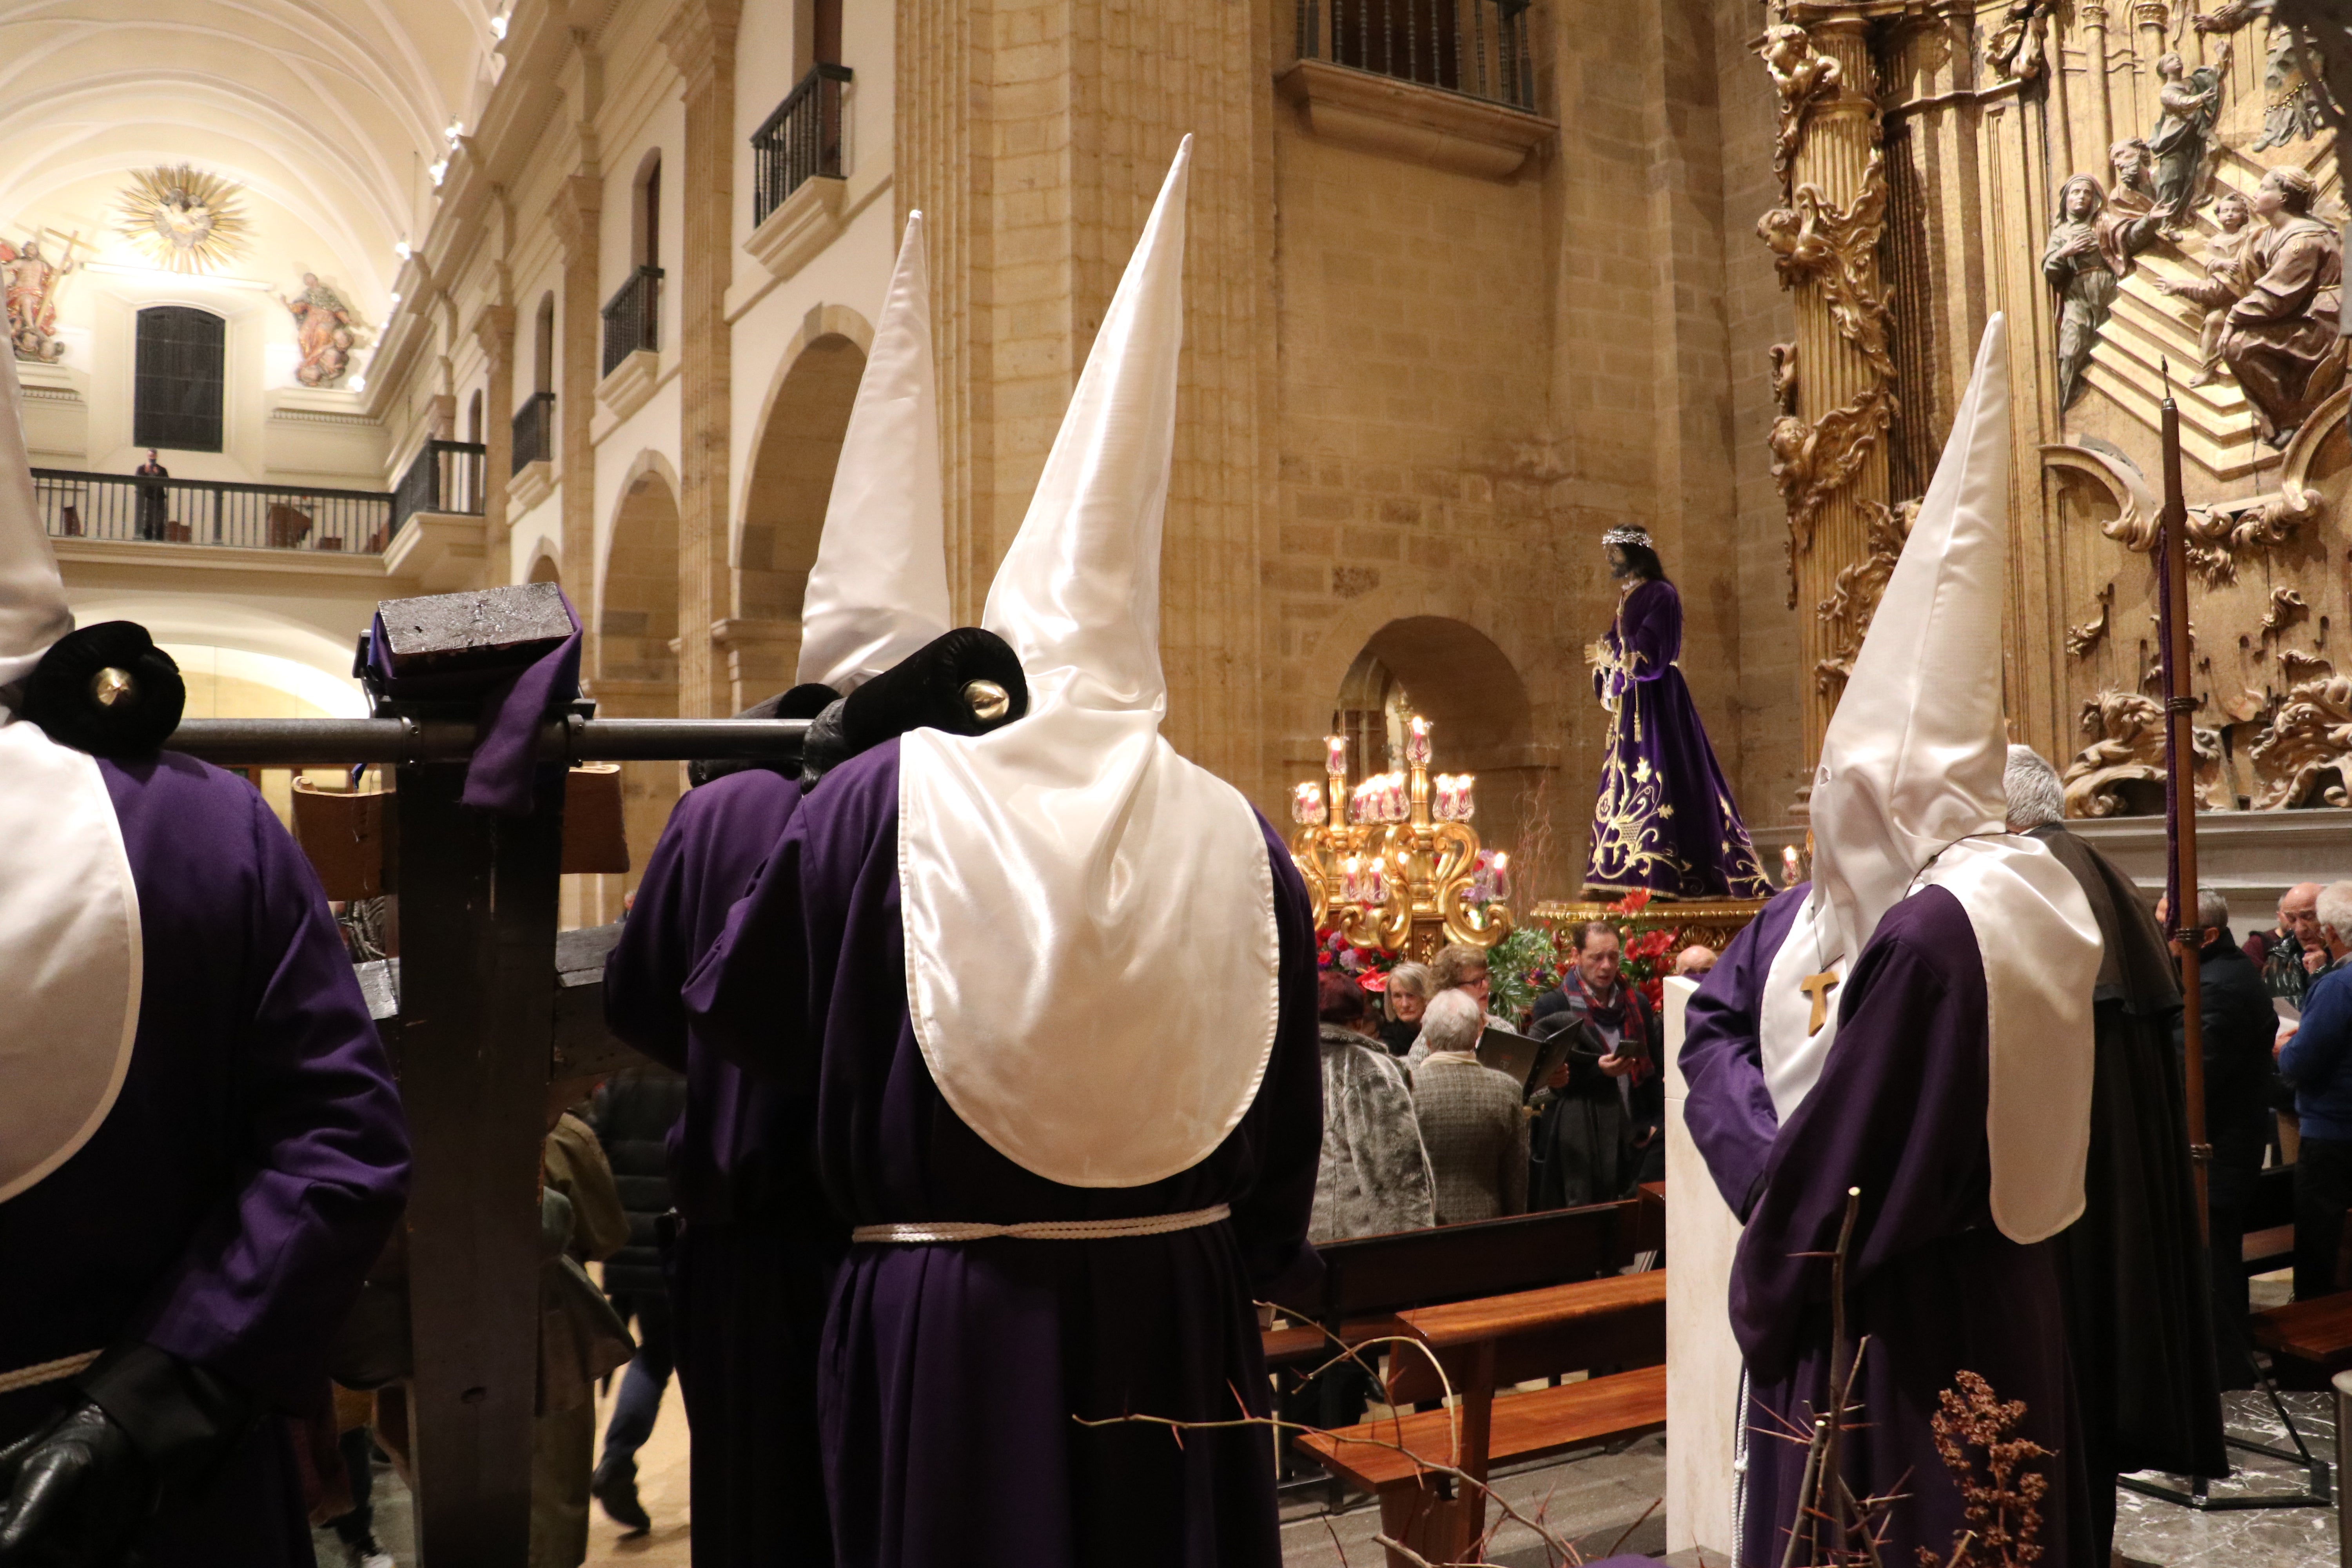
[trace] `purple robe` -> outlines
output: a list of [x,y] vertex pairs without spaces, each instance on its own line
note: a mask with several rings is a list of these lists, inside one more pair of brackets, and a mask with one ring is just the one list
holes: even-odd
[[1322,1134],[1315,942],[1304,889],[1280,842],[1266,829],[1281,947],[1277,1037],[1256,1100],[1224,1143],[1183,1173],[1139,1187],[1081,1189],[1044,1180],[993,1151],[949,1109],[926,1067],[908,1013],[898,883],[898,756],[894,740],[843,765],[809,796],[686,994],[698,1027],[749,1068],[787,1082],[817,1080],[817,1163],[835,1205],[851,1223],[1073,1220],[1157,1215],[1230,1204],[1230,1221],[1166,1235],[1084,1242],[997,1239],[951,1246],[856,1246],[840,1271],[824,1334],[820,1388],[837,1561],[847,1568],[1055,1568],[1115,1562],[1136,1568],[1276,1568],[1280,1561],[1269,1434],[1253,1426],[1171,1433],[1142,1424],[1081,1428],[1072,1418],[1141,1414],[1198,1422],[1267,1414],[1268,1388],[1252,1302],[1286,1272],[1312,1263],[1305,1240]]
[[698,1568],[787,1562],[825,1563],[831,1557],[816,1414],[817,1352],[834,1267],[847,1241],[817,1185],[813,1160],[814,1101],[808,1087],[755,1079],[721,1057],[689,1026],[680,990],[783,833],[800,800],[798,785],[768,768],[751,768],[691,789],[677,805],[650,858],[604,976],[607,1024],[617,1036],[688,1076],[687,1105],[669,1139],[672,1192],[684,1224],[669,1259],[674,1350],[692,1428],[691,1502]]
[[1844,1476],[1856,1497],[1895,1495],[1884,1561],[1912,1564],[1924,1545],[1943,1561],[1963,1524],[1961,1495],[1937,1456],[1929,1418],[1961,1369],[1983,1375],[2000,1398],[2027,1404],[2021,1433],[2056,1454],[2037,1463],[2050,1481],[2042,1507],[2042,1568],[2092,1568],[2077,1531],[2088,1504],[2053,1243],[2014,1244],[1994,1228],[1989,1208],[1987,996],[1981,959],[1966,911],[1947,889],[1929,885],[1889,910],[1838,992],[1839,1030],[1817,1083],[1785,1125],[1777,1125],[1759,1065],[1759,1020],[1765,978],[1808,889],[1784,892],[1732,943],[1689,1005],[1681,1062],[1688,1084],[1687,1125],[1720,1190],[1746,1224],[1731,1276],[1730,1313],[1750,1379],[1743,1561],[1780,1563],[1797,1506],[1813,1411],[1828,1406],[1831,1258],[1835,1245],[1850,1186],[1864,1194],[1848,1268],[1848,1336],[1869,1339],[1855,1392],[1861,1426],[1844,1435]]
[[[10,1283],[0,1289],[0,1371],[125,1342],[142,1341],[203,1367],[279,1413],[310,1415],[325,1399],[327,1347],[397,1217],[405,1194],[409,1146],[398,1093],[341,940],[310,866],[254,788],[243,778],[168,752],[152,763],[100,765],[118,816],[140,900],[144,983],[133,1053],[119,1098],[92,1139],[47,1179],[0,1206],[0,1251]],[[189,1512],[159,1521],[142,1545],[147,1560],[200,1568],[312,1563],[302,1488],[284,1423],[271,1419],[240,1442]],[[0,1445],[14,1440],[80,1396],[68,1381],[0,1396]]]
[[1584,885],[1588,892],[1647,890],[1669,899],[1767,899],[1773,889],[1765,878],[1678,666],[1683,622],[1679,593],[1669,581],[1645,581],[1626,595],[1601,646],[1610,658],[1594,675],[1598,695],[1617,701],[1596,805]]

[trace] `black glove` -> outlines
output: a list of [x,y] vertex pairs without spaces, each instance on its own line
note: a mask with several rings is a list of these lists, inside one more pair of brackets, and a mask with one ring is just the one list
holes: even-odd
[[258,1417],[259,1406],[211,1373],[143,1342],[112,1348],[76,1383],[86,1399],[0,1454],[0,1568],[116,1568],[169,1497],[195,1489]]
[[[803,683],[751,707],[734,716],[740,719],[814,719],[841,695],[832,688],[819,683]],[[799,765],[734,759],[701,759],[688,763],[688,787],[697,787],[730,774],[755,768],[764,768],[797,778]]]
[[804,743],[801,781],[803,791],[813,789],[828,771],[877,744],[919,728],[934,728],[962,735],[980,735],[1019,720],[1028,711],[1028,690],[1016,654],[999,636],[980,627],[960,627],[942,635],[817,715]]
[[0,1507],[0,1564],[7,1568],[115,1568],[152,1515],[160,1489],[154,1468],[139,1452],[127,1432],[94,1402],[86,1401],[0,1453],[0,1485],[7,1493]]

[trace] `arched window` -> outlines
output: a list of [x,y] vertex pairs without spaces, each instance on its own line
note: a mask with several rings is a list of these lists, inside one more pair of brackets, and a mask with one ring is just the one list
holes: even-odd
[[533,392],[541,394],[553,392],[555,344],[555,299],[551,290],[543,294],[537,310],[534,331]]
[[657,149],[647,154],[635,184],[633,262],[639,268],[660,268],[661,156]]
[[222,450],[225,363],[225,319],[192,306],[156,306],[141,310],[136,317],[133,442],[137,447],[215,452]]
[[467,441],[479,444],[484,438],[483,414],[483,394],[478,390],[471,395],[468,405],[467,429]]

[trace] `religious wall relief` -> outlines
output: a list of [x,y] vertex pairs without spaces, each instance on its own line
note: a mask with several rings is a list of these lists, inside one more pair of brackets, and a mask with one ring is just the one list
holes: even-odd
[[2352,679],[2329,673],[2295,685],[2251,752],[2259,785],[2252,805],[2262,810],[2315,805],[2342,806],[2351,803],[2346,782],[2352,779]]
[[296,380],[307,387],[338,388],[352,366],[360,329],[353,310],[338,291],[320,281],[315,273],[302,274],[303,289],[292,298],[276,296],[295,321],[298,358]]
[[57,336],[59,285],[79,268],[73,254],[79,242],[79,235],[65,237],[64,246],[55,260],[43,253],[37,234],[17,246],[0,239],[0,280],[5,280],[6,319],[14,356],[22,363],[54,363],[62,357],[66,344]]
[[2258,153],[2319,136],[2326,125],[2326,89],[2310,70],[2306,49],[2292,29],[2280,26],[2273,15],[2273,0],[2226,0],[2215,11],[2194,17],[2193,26],[2200,35],[2231,35],[2260,18],[2266,30],[2266,54],[2263,75],[2263,110],[2260,135],[2249,144],[2249,152]]

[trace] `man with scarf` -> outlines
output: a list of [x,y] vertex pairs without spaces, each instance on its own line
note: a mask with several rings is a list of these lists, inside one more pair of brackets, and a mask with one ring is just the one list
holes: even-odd
[[1566,1058],[1551,1076],[1531,1140],[1530,1208],[1539,1210],[1612,1201],[1626,1195],[1639,1181],[1663,1175],[1662,1101],[1654,1016],[1643,995],[1621,979],[1622,949],[1618,932],[1604,921],[1591,921],[1580,928],[1575,963],[1564,974],[1560,985],[1536,1001],[1533,1029],[1546,1040],[1565,1030],[1577,1032]]
[[2174,1042],[2182,997],[2162,932],[2126,876],[2063,823],[2063,785],[2053,767],[2028,746],[2010,746],[2004,777],[2009,828],[2045,845],[2080,885],[2099,925],[2105,952],[2094,994],[2095,1058],[2084,1214],[2057,1238],[2090,1494],[2092,1539],[2097,1561],[2105,1562],[2112,1546],[2116,1509],[2115,1475],[2147,1469],[2215,1477],[2227,1474],[2209,1300],[2194,1206],[2182,1065]]

